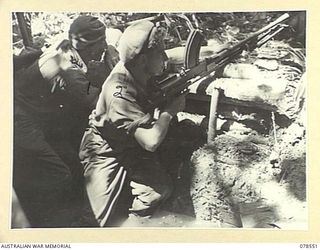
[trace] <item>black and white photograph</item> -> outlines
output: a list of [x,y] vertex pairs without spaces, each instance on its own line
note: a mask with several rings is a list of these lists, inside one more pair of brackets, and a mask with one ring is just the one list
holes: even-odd
[[308,219],[307,130],[307,99],[306,10],[273,10],[264,11],[200,12],[126,12],[19,11],[11,12],[12,32],[13,87],[11,191],[10,229],[55,228],[180,228],[226,229],[308,230]]

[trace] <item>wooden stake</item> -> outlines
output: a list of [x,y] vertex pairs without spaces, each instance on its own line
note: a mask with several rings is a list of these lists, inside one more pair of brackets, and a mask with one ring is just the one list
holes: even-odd
[[212,94],[211,93],[210,110],[209,117],[208,130],[208,134],[207,143],[210,144],[213,142],[216,134],[217,113],[218,100],[219,98],[220,91],[218,88],[214,88]]

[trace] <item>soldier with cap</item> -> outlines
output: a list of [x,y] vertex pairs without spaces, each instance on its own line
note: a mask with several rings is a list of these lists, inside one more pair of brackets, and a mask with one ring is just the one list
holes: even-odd
[[172,182],[166,170],[159,159],[157,149],[166,137],[171,120],[179,112],[183,110],[185,103],[185,99],[183,95],[177,98],[160,112],[158,119],[154,119],[153,110],[150,110],[148,88],[150,79],[162,74],[167,58],[164,49],[162,31],[150,21],[140,21],[128,27],[121,36],[118,47],[120,61],[115,67],[103,85],[95,110],[91,114],[88,127],[85,132],[81,143],[79,155],[84,168],[84,175],[86,188],[89,200],[96,219],[101,227],[114,225],[118,225],[113,219],[116,213],[120,208],[120,198],[127,187],[131,192],[131,199],[128,208],[129,219],[139,224],[140,218],[150,217],[164,200],[168,198],[172,191]]
[[[81,199],[81,187],[83,183],[82,170],[78,156],[78,146],[85,127],[87,117],[95,106],[101,88],[88,80],[88,66],[92,60],[99,61],[102,57],[107,45],[105,38],[105,25],[94,16],[84,15],[75,19],[70,27],[69,38],[49,48],[30,66],[24,70],[22,78],[15,79],[14,108],[14,165],[13,186],[32,227],[68,226],[69,215],[59,219],[59,211],[65,211],[71,203]],[[57,220],[52,219],[55,215]]]

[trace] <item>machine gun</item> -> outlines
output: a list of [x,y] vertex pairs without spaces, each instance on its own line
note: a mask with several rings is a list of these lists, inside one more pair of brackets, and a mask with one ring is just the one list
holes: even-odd
[[202,42],[204,37],[200,29],[192,29],[186,43],[184,55],[184,64],[179,73],[168,77],[162,81],[153,83],[150,92],[151,97],[149,101],[153,107],[162,107],[165,103],[169,102],[180,94],[186,91],[189,86],[197,79],[204,78],[210,78],[214,79],[216,72],[225,66],[240,55],[245,50],[250,52],[264,44],[285,28],[285,25],[281,23],[289,18],[289,14],[285,13],[274,21],[251,35],[247,38],[232,47],[221,50],[216,54],[201,61],[199,61],[199,56]]

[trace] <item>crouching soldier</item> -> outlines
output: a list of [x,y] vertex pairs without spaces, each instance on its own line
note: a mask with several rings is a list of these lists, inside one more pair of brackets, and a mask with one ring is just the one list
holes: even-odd
[[154,120],[152,112],[149,108],[148,80],[162,74],[167,57],[164,51],[163,40],[161,36],[162,32],[150,21],[142,21],[127,27],[120,39],[118,48],[120,60],[107,79],[104,84],[95,109],[90,117],[89,125],[82,139],[79,153],[84,169],[85,184],[91,206],[97,220],[101,227],[114,225],[113,216],[117,210],[121,209],[119,202],[119,198],[126,188],[130,189],[132,199],[129,204],[128,211],[130,220],[139,222],[140,218],[151,216],[160,204],[170,196],[172,189],[172,182],[169,175],[160,161],[157,149],[166,137],[171,120],[176,114],[184,109],[185,97],[180,96],[162,110],[157,120]]
[[[86,124],[86,120],[91,111],[95,106],[100,91],[99,86],[94,86],[87,77],[88,65],[91,60],[99,61],[107,45],[105,41],[105,25],[96,18],[91,16],[80,16],[71,23],[69,34],[69,39],[52,46],[47,50],[30,66],[24,70],[23,77],[15,80],[14,137],[14,170],[13,183],[18,197],[32,227],[40,227],[69,226],[70,214],[75,212],[69,209],[72,203],[81,200],[81,189],[83,178],[82,170],[78,156],[78,147]],[[68,209],[72,212],[67,215],[63,215],[63,211],[68,211]]]

